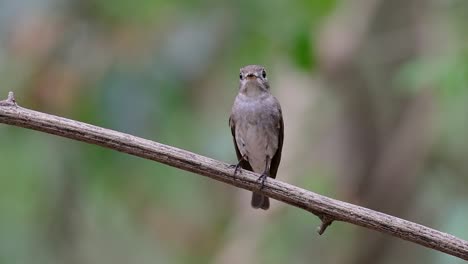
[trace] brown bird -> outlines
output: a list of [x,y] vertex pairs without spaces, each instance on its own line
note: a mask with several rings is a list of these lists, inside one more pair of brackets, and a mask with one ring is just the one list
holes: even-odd
[[[239,167],[260,174],[261,188],[263,188],[265,180],[269,177],[275,178],[277,173],[281,157],[284,133],[284,127],[281,108],[279,102],[270,92],[270,88],[264,67],[256,65],[249,65],[240,69],[240,79],[239,92],[234,102],[229,122],[232,134],[238,162],[235,166],[234,176]],[[251,203],[253,208],[260,208],[266,210],[269,208],[269,198],[253,191]]]

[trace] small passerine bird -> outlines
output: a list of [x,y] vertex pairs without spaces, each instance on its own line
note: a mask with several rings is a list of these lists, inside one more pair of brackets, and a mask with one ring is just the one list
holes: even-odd
[[[240,79],[239,92],[235,99],[229,121],[234,143],[236,154],[238,159],[238,163],[235,167],[234,176],[239,167],[262,175],[259,178],[262,188],[267,177],[275,178],[280,163],[284,133],[284,127],[281,108],[277,99],[271,94],[266,72],[264,67],[257,65],[249,65],[240,69]],[[260,208],[266,210],[270,207],[269,198],[253,191],[251,203],[253,208]]]

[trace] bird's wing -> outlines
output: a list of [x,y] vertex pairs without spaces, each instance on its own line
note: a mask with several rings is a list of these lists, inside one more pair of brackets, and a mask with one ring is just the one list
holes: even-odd
[[270,168],[270,177],[275,178],[276,178],[277,171],[280,163],[282,151],[283,142],[284,134],[284,125],[281,110],[280,108],[280,119],[278,123],[279,134],[278,137],[278,148],[276,152],[271,161]]
[[233,141],[237,157],[238,161],[240,161],[240,167],[246,170],[253,171],[252,167],[251,166],[247,160],[242,160],[241,162],[242,156],[242,155],[237,145],[235,134],[235,122],[232,116],[232,114],[229,118],[229,126],[230,126],[233,139]]

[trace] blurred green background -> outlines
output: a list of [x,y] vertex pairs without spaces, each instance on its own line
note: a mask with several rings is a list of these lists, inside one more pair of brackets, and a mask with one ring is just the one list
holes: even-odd
[[[239,67],[248,64],[261,64],[267,68],[273,92],[282,104],[285,122],[285,140],[278,178],[318,193],[358,204],[413,221],[468,239],[468,139],[468,2],[464,0],[422,0],[294,1],[264,0],[255,1],[71,0],[2,0],[0,4],[0,95],[5,99],[9,90],[13,91],[22,106],[136,135],[231,163],[236,161],[227,120],[237,89]],[[0,125],[0,263],[396,263],[463,263],[459,259],[394,238],[348,224],[334,223],[323,236],[316,235],[317,218],[299,209],[274,201],[269,212],[250,209],[248,192],[160,164],[90,145],[24,129]]]

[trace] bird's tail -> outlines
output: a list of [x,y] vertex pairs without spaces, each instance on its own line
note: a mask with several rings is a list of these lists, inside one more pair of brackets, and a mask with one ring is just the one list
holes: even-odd
[[265,196],[258,193],[252,192],[251,206],[256,209],[262,208],[261,209],[265,210],[269,209],[270,202],[269,204],[269,198]]

